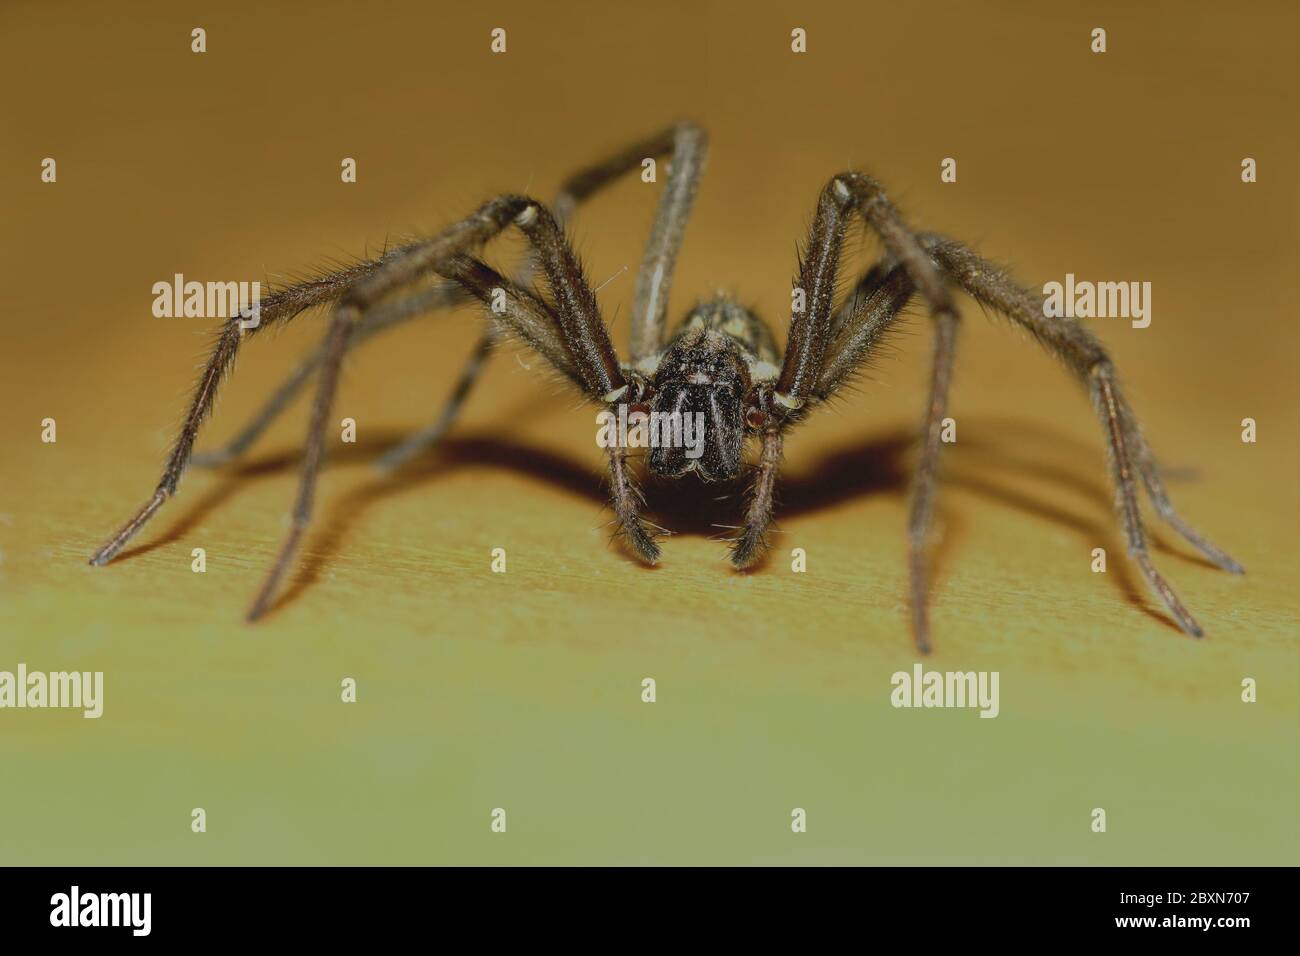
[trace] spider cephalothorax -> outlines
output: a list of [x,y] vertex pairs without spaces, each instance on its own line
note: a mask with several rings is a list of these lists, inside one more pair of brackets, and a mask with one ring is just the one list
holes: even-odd
[[[931,523],[958,321],[953,287],[1026,329],[1086,385],[1105,434],[1120,519],[1132,557],[1181,628],[1197,637],[1203,632],[1150,561],[1137,503],[1141,486],[1161,517],[1219,567],[1240,574],[1241,566],[1180,519],[1165,491],[1155,459],[1116,380],[1113,363],[1087,327],[1046,313],[1042,298],[956,241],[910,230],[877,182],[854,170],[831,177],[821,191],[798,270],[784,352],[753,313],[723,296],[698,305],[671,335],[665,330],[673,272],[706,154],[706,136],[696,126],[681,123],[571,176],[550,208],[527,196],[500,195],[449,228],[371,259],[276,292],[260,301],[260,324],[248,330],[238,314],[224,324],[156,490],[139,512],[91,558],[91,564],[107,564],[175,491],[199,430],[244,339],[316,305],[335,304],[327,337],[230,446],[206,459],[224,461],[246,448],[314,373],[320,374],[291,530],[248,614],[251,621],[266,613],[308,523],[341,363],[347,350],[370,336],[436,308],[475,298],[486,304],[487,328],[438,423],[398,446],[380,461],[392,468],[441,437],[470,390],[493,342],[508,337],[535,351],[594,404],[702,422],[702,445],[673,440],[650,449],[649,470],[673,478],[692,472],[706,480],[737,476],[747,436],[760,447],[740,532],[732,543],[732,563],[744,570],[765,553],[785,433],[842,388],[862,366],[914,296],[925,301],[935,326],[934,356],[909,519],[911,602],[916,646],[928,650],[926,537]],[[671,164],[634,290],[629,360],[618,360],[593,291],[564,234],[564,221],[577,205],[623,173],[667,153]],[[640,558],[652,564],[661,556],[655,536],[641,516],[625,445],[608,447],[611,496],[617,529]],[[885,254],[837,305],[835,290],[847,228],[856,217],[881,239]],[[481,246],[511,227],[524,233],[532,252],[512,281],[476,256]],[[420,292],[408,290],[428,278],[447,280]],[[537,272],[545,279],[546,295],[532,287]]]

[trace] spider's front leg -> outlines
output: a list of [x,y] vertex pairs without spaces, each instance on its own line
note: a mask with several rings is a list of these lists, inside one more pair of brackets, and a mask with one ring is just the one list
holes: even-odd
[[948,287],[915,234],[907,227],[877,182],[858,172],[850,171],[834,176],[821,192],[796,282],[804,308],[793,312],[780,375],[771,391],[767,409],[757,412],[768,417],[762,426],[763,451],[744,526],[732,549],[732,563],[739,568],[749,567],[762,555],[772,511],[771,492],[781,451],[780,433],[806,413],[827,362],[835,358],[827,352],[836,339],[833,323],[835,289],[846,230],[855,213],[876,233],[912,283],[926,298],[936,325],[934,364],[924,428],[924,440],[914,481],[909,525],[911,598],[914,636],[919,651],[928,652],[930,644],[926,597],[928,572],[925,547],[936,495],[941,426],[951,377],[958,313]]
[[764,409],[766,397],[761,390],[755,393],[746,412],[747,424],[757,432],[760,442],[760,450],[748,496],[745,517],[740,533],[733,543],[731,551],[731,561],[737,569],[749,568],[762,558],[769,548],[768,533],[775,508],[775,486],[782,458],[785,423]]
[[627,384],[600,314],[594,294],[579,263],[552,214],[537,201],[525,196],[506,195],[485,203],[476,213],[395,259],[347,290],[334,314],[310,424],[305,459],[290,532],[247,616],[255,621],[267,611],[283,577],[290,566],[311,515],[315,486],[324,452],[326,423],[336,390],[340,364],[350,334],[371,307],[392,292],[431,270],[455,279],[466,260],[463,253],[482,244],[512,225],[520,230],[532,246],[545,275],[555,303],[552,315],[567,353],[570,370],[581,381],[588,395],[607,403],[615,402],[627,391]]
[[[482,261],[468,256],[456,256],[440,269],[441,274],[456,281],[473,296],[489,306],[488,315],[493,324],[495,337],[512,338],[546,358],[552,366],[593,400],[613,410],[621,403],[643,401],[646,384],[634,371],[621,371],[620,385],[603,392],[599,383],[594,389],[581,374],[570,356],[572,350],[561,335],[556,318],[541,299],[503,276]],[[649,564],[656,563],[660,555],[659,545],[638,512],[643,502],[630,468],[626,449],[610,446],[608,468],[612,510],[615,514],[616,534],[623,537],[639,558]],[[506,292],[506,310],[500,314],[490,306],[498,289]],[[597,340],[578,345],[579,350],[603,349]],[[603,324],[594,334],[605,335]]]
[[612,445],[608,450],[611,507],[615,515],[616,535],[624,538],[638,558],[650,565],[656,564],[661,553],[656,537],[639,514],[639,508],[645,503],[630,471],[628,455],[626,449]]
[[[631,325],[632,338],[630,360],[634,364],[660,348],[673,270],[704,159],[706,138],[702,130],[688,123],[678,123],[576,172],[565,180],[550,209],[562,229],[576,209],[627,172],[639,167],[645,158],[671,155],[670,169],[652,232],[638,269]],[[386,453],[378,462],[382,469],[391,470],[437,442],[449,428],[476,379],[492,346],[491,334],[485,335],[469,360],[439,419],[431,426],[410,437]],[[517,286],[528,287],[538,264],[531,255],[526,256],[512,278]],[[615,488],[625,485],[628,495],[621,500],[615,492],[615,509],[626,511],[626,504],[636,496],[628,478],[627,483],[612,479]],[[633,543],[638,554],[652,563],[658,551]],[[613,472],[624,473],[624,463],[610,462]],[[628,539],[635,542],[638,536],[634,530],[627,530]]]

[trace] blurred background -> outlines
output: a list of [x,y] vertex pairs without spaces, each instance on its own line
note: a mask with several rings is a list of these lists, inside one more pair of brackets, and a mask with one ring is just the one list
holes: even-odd
[[[0,352],[0,669],[105,671],[105,716],[96,722],[65,711],[0,711],[0,863],[1295,863],[1298,762],[1296,337],[1296,15],[1292,4],[775,3],[537,4],[47,4],[9,0],[0,11],[0,77],[9,93],[1,155],[4,347]],[[1186,517],[1248,567],[1242,579],[1219,573],[1154,524],[1155,559],[1209,635],[1198,643],[1180,633],[1127,564],[1106,481],[1101,433],[1081,389],[1031,342],[965,299],[932,597],[935,669],[1001,671],[1001,716],[891,709],[889,675],[914,663],[905,597],[906,492],[930,349],[925,315],[914,316],[851,398],[790,437],[775,554],[759,573],[733,575],[720,540],[740,512],[735,488],[650,487],[650,511],[672,531],[661,567],[648,572],[609,545],[593,412],[537,374],[537,359],[497,355],[448,444],[392,481],[373,471],[376,454],[434,417],[482,326],[473,309],[435,315],[368,344],[350,359],[333,417],[358,421],[358,444],[333,448],[300,562],[273,617],[254,629],[240,622],[286,528],[307,410],[301,402],[234,468],[189,472],[179,494],[111,567],[87,568],[85,559],[152,491],[213,332],[211,321],[152,316],[154,282],[290,278],[444,225],[505,189],[549,197],[569,171],[681,117],[708,127],[712,151],[673,287],[673,315],[721,286],[755,307],[784,339],[795,258],[823,183],[850,165],[878,176],[913,225],[963,238],[1034,286],[1064,278],[1152,282],[1152,326],[1097,319]],[[572,231],[594,283],[621,349],[636,265],[660,188],[630,176],[577,215]],[[316,312],[248,346],[198,447],[229,440],[325,328]],[[508,810],[508,834],[489,833],[492,808]],[[358,680],[358,703],[339,703],[342,678]],[[494,547],[507,549],[509,573],[488,572]],[[808,811],[808,833],[790,833],[791,808]],[[191,808],[207,810],[208,833],[190,833]],[[1108,810],[1108,833],[1089,831],[1093,807]],[[520,246],[505,241],[489,257],[509,265]],[[1240,702],[1244,677],[1259,681],[1258,703]],[[1258,161],[1258,183],[1241,183],[1242,158]],[[1107,574],[1089,571],[1094,547],[1109,553]],[[342,158],[356,158],[357,183],[340,182]],[[944,157],[957,159],[957,183],[939,181]],[[807,574],[790,573],[794,547],[808,553]],[[640,702],[644,677],[658,681],[657,703]],[[57,420],[57,443],[40,442],[42,419]],[[488,50],[495,27],[507,30],[507,53]],[[807,30],[807,53],[790,52],[793,28]],[[41,182],[43,158],[57,160],[57,183]],[[1093,28],[1107,30],[1107,52],[1091,53]],[[1245,417],[1258,422],[1258,442],[1240,441]],[[864,239],[849,274],[877,253]]]

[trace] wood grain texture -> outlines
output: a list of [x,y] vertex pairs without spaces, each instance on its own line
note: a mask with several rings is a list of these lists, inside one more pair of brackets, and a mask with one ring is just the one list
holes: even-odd
[[[106,717],[0,710],[2,862],[880,862],[1295,863],[1298,778],[1296,259],[1295,15],[1279,5],[1225,25],[1208,4],[1105,9],[1111,52],[1088,54],[1089,19],[1021,4],[990,20],[957,3],[932,11],[814,5],[800,11],[698,4],[641,9],[502,7],[510,52],[491,58],[486,16],[414,4],[362,16],[353,5],[325,5],[311,18],[263,7],[121,15],[84,3],[73,17],[36,4],[5,9],[0,72],[18,97],[0,164],[5,189],[0,528],[0,666],[105,671]],[[1247,566],[1244,578],[1217,572],[1154,522],[1155,559],[1208,633],[1199,643],[1181,635],[1126,560],[1106,481],[1101,433],[1083,392],[1035,345],[965,299],[952,407],[958,430],[940,491],[929,668],[1000,671],[1001,716],[892,709],[889,676],[913,665],[905,600],[906,491],[924,393],[930,329],[918,313],[849,397],[788,438],[774,555],[757,573],[731,572],[720,537],[739,520],[737,487],[651,485],[651,516],[672,531],[661,566],[647,571],[610,544],[594,416],[522,354],[498,353],[447,444],[392,480],[375,473],[375,456],[433,418],[481,327],[472,309],[434,316],[368,344],[348,360],[334,417],[358,421],[356,445],[333,443],[302,559],[273,615],[255,629],[240,620],[286,528],[307,410],[300,402],[237,467],[187,475],[176,498],[112,566],[90,569],[85,558],[152,490],[212,323],[151,317],[151,285],[178,272],[205,281],[294,274],[445,223],[507,188],[548,196],[573,167],[684,114],[710,128],[712,152],[674,286],[673,312],[725,285],[784,331],[795,250],[826,177],[853,164],[883,180],[911,223],[968,240],[1033,285],[1062,277],[1153,282],[1152,326],[1097,320],[1184,515]],[[228,439],[325,328],[317,313],[249,345],[199,446]],[[573,234],[597,284],[637,260],[658,193],[632,177],[577,217]],[[622,273],[599,294],[622,350],[633,279]],[[809,29],[809,54],[788,52],[793,25]],[[491,808],[508,808],[509,834],[489,834]],[[209,53],[189,53],[188,31],[202,22]],[[809,833],[789,833],[791,807],[809,810]],[[1241,157],[1258,158],[1260,182],[1240,183]],[[39,182],[41,157],[58,157],[58,183]],[[1109,833],[1089,832],[1089,811],[1108,808]],[[958,183],[939,183],[942,157],[958,158]],[[339,183],[343,156],[358,158],[358,183]],[[338,702],[344,676],[358,679],[358,704]],[[1242,678],[1259,681],[1259,703],[1240,703]],[[209,811],[208,834],[188,830],[195,806]],[[807,550],[808,573],[791,573],[791,549]],[[508,573],[489,572],[495,547],[507,549]],[[1095,547],[1109,554],[1105,575],[1088,570]],[[640,702],[644,677],[657,679],[658,702]],[[1259,423],[1256,444],[1239,439],[1244,417]],[[57,443],[40,442],[45,417],[57,419]],[[202,547],[208,572],[191,573],[191,549]]]

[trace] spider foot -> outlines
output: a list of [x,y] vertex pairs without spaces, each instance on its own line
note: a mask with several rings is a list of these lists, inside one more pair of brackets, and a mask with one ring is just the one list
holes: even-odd
[[748,570],[757,565],[767,553],[769,549],[766,527],[755,524],[746,524],[738,537],[734,539],[730,551],[730,559],[733,567],[739,570]]
[[1190,543],[1204,556],[1222,570],[1234,574],[1240,575],[1245,573],[1245,567],[1216,545],[1197,532],[1175,515],[1165,514],[1165,519]]
[[652,566],[658,563],[661,556],[661,549],[656,540],[656,536],[638,516],[634,515],[620,520],[617,534],[623,538],[638,558],[645,563]]
[[145,505],[107,542],[91,556],[88,563],[92,566],[103,566],[111,561],[157,511],[167,499],[167,493],[163,488],[159,488]]
[[1192,637],[1200,638],[1204,637],[1204,630],[1183,605],[1177,595],[1156,569],[1145,554],[1139,553],[1136,557],[1138,564],[1151,587],[1159,596],[1181,629]]
[[914,646],[920,655],[929,655],[931,648],[928,608],[928,569],[924,550],[919,546],[914,545],[909,556],[910,592],[910,601]]

